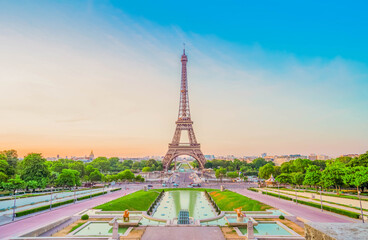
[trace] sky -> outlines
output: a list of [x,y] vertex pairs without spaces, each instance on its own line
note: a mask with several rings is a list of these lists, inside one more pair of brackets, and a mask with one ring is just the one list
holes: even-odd
[[295,154],[326,154],[332,156],[353,153],[365,153],[368,149],[368,19],[365,12],[368,6],[364,1],[226,1],[44,1],[0,1],[0,149],[16,149],[21,157],[31,152],[39,152],[46,156],[85,156],[93,150],[96,156],[117,156],[132,157],[164,155],[173,136],[178,111],[181,67],[180,59],[184,41],[188,58],[188,78],[191,113],[195,134],[204,154],[246,156],[259,155],[264,152],[270,155]]

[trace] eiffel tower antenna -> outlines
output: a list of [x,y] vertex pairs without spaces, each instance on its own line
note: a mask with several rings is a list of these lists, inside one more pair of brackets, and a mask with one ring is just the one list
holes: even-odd
[[[206,162],[205,158],[196,139],[193,128],[193,122],[191,119],[189,104],[188,90],[187,75],[187,67],[186,67],[188,59],[185,53],[185,42],[184,44],[183,55],[181,56],[182,68],[181,80],[180,99],[178,118],[176,122],[176,129],[172,141],[169,145],[169,148],[163,160],[163,166],[167,171],[171,163],[176,157],[183,155],[188,155],[192,157],[197,160],[201,169],[203,169]],[[182,131],[187,131],[188,133],[189,143],[180,143],[180,140]]]

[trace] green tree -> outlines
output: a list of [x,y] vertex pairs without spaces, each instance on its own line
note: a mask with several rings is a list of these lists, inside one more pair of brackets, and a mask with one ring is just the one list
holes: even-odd
[[66,187],[70,187],[69,188],[76,186],[75,185],[79,186],[81,185],[80,180],[80,174],[77,170],[67,169],[63,169],[61,173],[60,173],[56,182],[58,186]]
[[368,167],[360,166],[356,166],[358,167],[352,167],[354,168],[348,167],[344,168],[344,169],[345,174],[343,178],[345,184],[350,185],[352,185],[356,187],[358,192],[359,192],[359,186],[360,188],[363,184],[368,183]]
[[222,183],[222,179],[226,174],[227,170],[224,168],[219,168],[221,169],[216,169],[215,175],[217,179],[221,178],[220,179]]
[[110,164],[109,160],[105,157],[99,157],[95,159],[91,162],[91,165],[95,168],[99,169],[100,172],[108,172],[110,169]]
[[6,173],[0,172],[0,186],[3,186],[1,185],[4,181],[5,183],[8,179],[8,175],[4,174]]
[[39,183],[37,181],[33,180],[26,182],[26,186],[28,189],[32,189],[34,193],[35,189],[37,189],[39,185]]
[[299,159],[301,158],[297,159],[293,161],[293,165],[295,166],[295,170],[298,172],[305,173],[307,168],[308,168],[309,165],[312,165],[312,161],[308,159]]
[[294,184],[299,186],[303,184],[305,176],[302,172],[295,172],[297,173],[292,173],[292,181]]
[[292,183],[292,180],[290,174],[286,173],[282,173],[274,179],[276,180],[276,181],[280,183],[286,184],[287,183]]
[[8,182],[2,183],[2,187],[6,190],[15,192],[15,190],[22,189],[26,188],[25,187],[25,182],[17,175],[16,177],[8,180]]
[[338,187],[342,185],[343,183],[343,176],[345,175],[344,170],[345,167],[343,163],[339,162],[332,162],[328,163],[325,169],[322,173],[321,180],[321,185],[326,188],[330,187],[331,186],[335,186],[337,194],[338,192]]
[[94,182],[101,181],[102,179],[102,175],[98,170],[97,168],[94,172],[90,173],[89,178],[89,179],[92,183]]
[[234,171],[235,172],[229,172],[227,173],[227,177],[231,178],[235,178],[239,177],[239,176],[238,172]]
[[268,163],[265,159],[261,158],[257,158],[253,160],[252,163],[253,167],[258,170],[259,168],[267,164]]
[[22,167],[21,174],[21,178],[25,181],[32,181],[32,180],[36,181],[40,183],[41,182],[43,178],[48,178],[50,173],[45,162],[47,161],[38,153],[31,153],[26,156],[22,162],[21,160],[21,169]]
[[144,167],[142,170],[142,172],[151,172],[151,167]]
[[274,166],[272,164],[268,163],[267,164],[259,168],[259,172],[258,176],[263,179],[267,179],[272,175],[270,174],[274,174],[275,170],[274,171]]
[[317,192],[317,185],[321,180],[321,176],[322,174],[319,167],[315,165],[310,165],[307,169],[305,176],[305,178],[303,184],[306,185],[311,185],[315,187]]

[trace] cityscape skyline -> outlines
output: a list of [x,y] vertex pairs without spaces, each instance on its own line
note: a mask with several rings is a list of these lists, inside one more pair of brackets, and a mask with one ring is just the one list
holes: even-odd
[[[331,20],[325,19],[323,11],[317,12],[314,21],[308,22],[309,16],[301,14],[295,21],[302,27],[301,41],[293,41],[294,23],[284,20],[281,28],[278,22],[272,23],[272,5],[261,14],[265,21],[248,23],[249,19],[244,19],[238,22],[225,19],[217,28],[194,9],[185,9],[195,17],[187,21],[181,14],[176,20],[159,17],[162,12],[174,14],[178,10],[174,4],[142,17],[133,4],[116,2],[100,4],[87,1],[74,5],[63,2],[55,3],[47,2],[42,6],[36,6],[27,1],[15,4],[10,2],[0,2],[0,59],[3,69],[0,74],[0,80],[3,91],[0,97],[0,112],[1,116],[0,149],[16,149],[21,157],[31,152],[39,152],[46,156],[53,156],[65,152],[69,155],[82,156],[94,149],[95,153],[108,156],[129,156],[164,155],[175,127],[172,123],[176,120],[180,85],[180,58],[182,43],[186,42],[188,58],[188,79],[194,127],[204,154],[227,155],[253,155],[268,151],[277,155],[294,152],[306,155],[312,153],[336,156],[352,153],[364,153],[368,148],[368,126],[367,61],[363,43],[367,37],[366,33],[361,33],[359,39],[340,38],[364,26],[359,8],[355,14],[342,15],[340,20],[356,24],[339,25],[339,32],[330,27],[328,34],[316,23]],[[246,8],[246,14],[232,9],[223,13],[253,17],[252,10],[260,7],[255,4]],[[267,40],[268,34],[281,31],[280,38],[272,38],[272,43]],[[317,40],[307,36],[321,36],[321,44],[307,44]],[[362,51],[351,50],[348,43],[355,46]],[[220,18],[210,16],[211,21],[218,22]]]

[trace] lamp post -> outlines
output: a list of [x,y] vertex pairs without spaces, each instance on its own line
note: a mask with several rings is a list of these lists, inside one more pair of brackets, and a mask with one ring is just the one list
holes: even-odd
[[51,187],[51,191],[50,200],[50,212],[52,208],[52,197],[53,191],[53,187]]
[[321,196],[322,191],[322,187],[320,187],[320,195],[321,209],[322,213],[323,211],[322,198],[322,194]]
[[75,183],[74,192],[74,205],[76,202],[76,185]]
[[12,221],[16,220],[15,219],[15,214],[16,202],[16,198],[17,190],[15,190],[14,195],[14,203],[13,210]]
[[297,190],[295,186],[296,201],[296,204],[298,204],[297,199]]
[[358,191],[358,194],[360,203],[360,207],[362,219],[363,224],[364,222],[364,217],[362,208],[361,197],[360,193],[362,192]]

